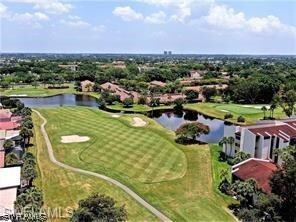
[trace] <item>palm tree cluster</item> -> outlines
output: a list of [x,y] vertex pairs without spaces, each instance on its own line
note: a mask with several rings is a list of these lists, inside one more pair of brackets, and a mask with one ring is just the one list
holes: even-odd
[[[234,137],[223,137],[219,144],[222,146],[224,145],[225,150],[224,152],[226,156],[230,156],[232,154],[233,146],[235,142],[235,141]],[[228,152],[228,144],[230,148],[230,152]]]
[[[269,109],[265,106],[262,106],[261,110],[263,111],[263,119],[273,119],[274,117],[274,111],[277,107],[276,103],[273,102],[270,106]],[[269,117],[266,116],[266,112],[269,111],[270,113],[269,112]]]

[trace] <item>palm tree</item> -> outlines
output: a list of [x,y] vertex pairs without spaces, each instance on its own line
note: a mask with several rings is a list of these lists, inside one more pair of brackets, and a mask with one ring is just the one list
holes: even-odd
[[230,154],[231,156],[232,152],[233,145],[235,141],[234,137],[228,137],[228,142],[230,146]]
[[272,119],[274,114],[274,110],[275,110],[277,106],[276,103],[272,103],[270,106],[269,111],[270,109],[270,116]]
[[3,149],[4,148],[6,153],[7,153],[11,152],[14,146],[14,144],[12,140],[10,139],[7,140],[6,139],[3,145]]
[[222,147],[224,144],[225,146],[224,145],[225,151],[224,152],[227,157],[228,142],[228,138],[227,137],[223,137],[220,142],[221,145],[222,143]]
[[[33,137],[33,132],[32,130],[25,127],[22,127],[20,132],[20,136],[22,137],[24,141],[24,145],[29,144],[30,142],[30,138]],[[26,142],[27,140],[27,144]]]
[[262,110],[264,115],[264,119],[266,119],[266,113],[267,109],[266,106],[262,106],[261,110]]
[[5,156],[5,164],[6,166],[10,166],[18,164],[19,159],[18,158],[16,154],[12,152],[8,154]]

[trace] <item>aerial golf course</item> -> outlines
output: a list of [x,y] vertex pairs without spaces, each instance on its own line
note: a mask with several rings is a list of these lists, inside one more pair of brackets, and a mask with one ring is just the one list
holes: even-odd
[[[215,146],[203,145],[182,146],[174,142],[174,133],[165,129],[154,121],[142,115],[113,115],[96,109],[80,107],[63,107],[61,108],[39,108],[38,110],[48,121],[46,129],[53,147],[56,158],[61,162],[74,167],[104,174],[125,184],[172,220],[184,221],[197,220],[234,221],[232,215],[226,210],[227,206],[232,200],[218,193],[216,188],[219,178],[219,172],[228,167],[210,157],[216,155],[219,149]],[[92,192],[104,193],[115,198],[120,205],[125,204],[127,209],[129,222],[142,220],[146,221],[157,220],[153,215],[122,190],[100,179],[84,175],[60,168],[49,161],[44,142],[39,127],[42,121],[34,112],[35,132],[34,151],[38,157],[40,176],[36,184],[44,190],[45,205],[49,207],[76,207],[79,200],[85,198]],[[85,142],[62,142],[62,137],[70,135],[90,138]],[[134,125],[134,116],[142,119],[146,124],[139,127]],[[60,195],[59,199],[54,197]]]

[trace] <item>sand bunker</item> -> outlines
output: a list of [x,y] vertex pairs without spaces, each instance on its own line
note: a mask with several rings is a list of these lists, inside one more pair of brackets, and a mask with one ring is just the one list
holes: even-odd
[[138,127],[142,127],[146,125],[148,123],[146,122],[142,119],[138,117],[134,117],[133,120],[133,126]]
[[[256,109],[260,109],[264,106],[260,105],[243,105],[243,107],[254,108]],[[270,107],[269,105],[265,105],[265,106],[268,110]]]
[[112,117],[115,118],[119,118],[120,116],[121,115],[113,114]]
[[61,142],[64,143],[71,143],[84,142],[89,140],[90,138],[87,136],[71,135],[67,136],[62,136],[61,138]]
[[225,112],[229,112],[229,111],[221,109],[220,111]]

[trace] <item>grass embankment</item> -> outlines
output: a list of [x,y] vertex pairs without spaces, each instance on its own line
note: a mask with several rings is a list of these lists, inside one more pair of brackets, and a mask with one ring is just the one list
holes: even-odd
[[[41,188],[44,194],[45,207],[53,209],[56,208],[62,209],[63,215],[66,215],[65,208],[76,208],[79,200],[86,198],[89,195],[94,192],[111,196],[121,205],[125,204],[128,214],[128,221],[157,221],[156,218],[124,192],[120,189],[111,184],[97,178],[76,173],[59,167],[50,162],[45,144],[40,130],[41,120],[34,112],[33,114],[33,118],[35,126],[34,131],[34,146],[30,148],[31,152],[35,153],[38,161],[39,172],[39,176],[35,181],[35,185]],[[65,218],[52,218],[48,221],[69,221]]]
[[[225,210],[228,202],[215,191],[213,179],[211,175],[212,169],[210,147],[206,145],[194,145],[185,147],[175,143],[173,132],[166,130],[158,124],[142,115],[138,115],[150,124],[139,129],[131,126],[132,118],[136,115],[123,115],[118,118],[114,118],[109,114],[94,109],[79,107],[64,107],[58,108],[38,109],[48,119],[47,130],[53,146],[56,157],[62,162],[81,168],[96,172],[102,172],[127,184],[154,206],[162,211],[174,221],[234,221],[233,217]],[[74,134],[91,137],[90,141],[82,143],[64,144],[60,142],[61,136]]]
[[167,109],[173,108],[173,106],[165,105],[163,105],[156,107],[153,108],[147,105],[144,105],[134,104],[133,107],[128,108],[122,107],[124,106],[120,103],[119,103],[112,105],[108,105],[107,108],[118,111],[127,111],[138,112],[142,112],[144,113],[152,110]]
[[1,89],[0,93],[1,95],[10,96],[19,96],[38,97],[52,96],[54,95],[66,93],[75,93],[76,91],[74,88],[74,84],[72,83],[68,83],[70,84],[63,84],[70,87],[69,88],[61,89],[48,89],[46,85],[44,88],[44,85],[38,85],[37,87],[30,85],[16,85],[12,88],[14,89],[7,89],[5,90]]
[[[263,118],[263,112],[261,108],[264,104],[262,105],[257,105],[259,104],[253,105],[232,104],[214,103],[193,103],[191,104],[187,104],[186,103],[185,108],[193,109],[201,113],[214,117],[221,119],[224,119],[224,114],[229,113],[233,114],[233,118],[226,120],[233,122],[233,123],[237,123],[237,119],[240,115],[241,116],[245,117],[246,122],[244,123],[249,124],[253,124],[258,120]],[[283,113],[281,108],[277,108],[274,112],[274,118],[284,118],[285,114]],[[269,116],[269,111],[267,111],[265,116]]]

